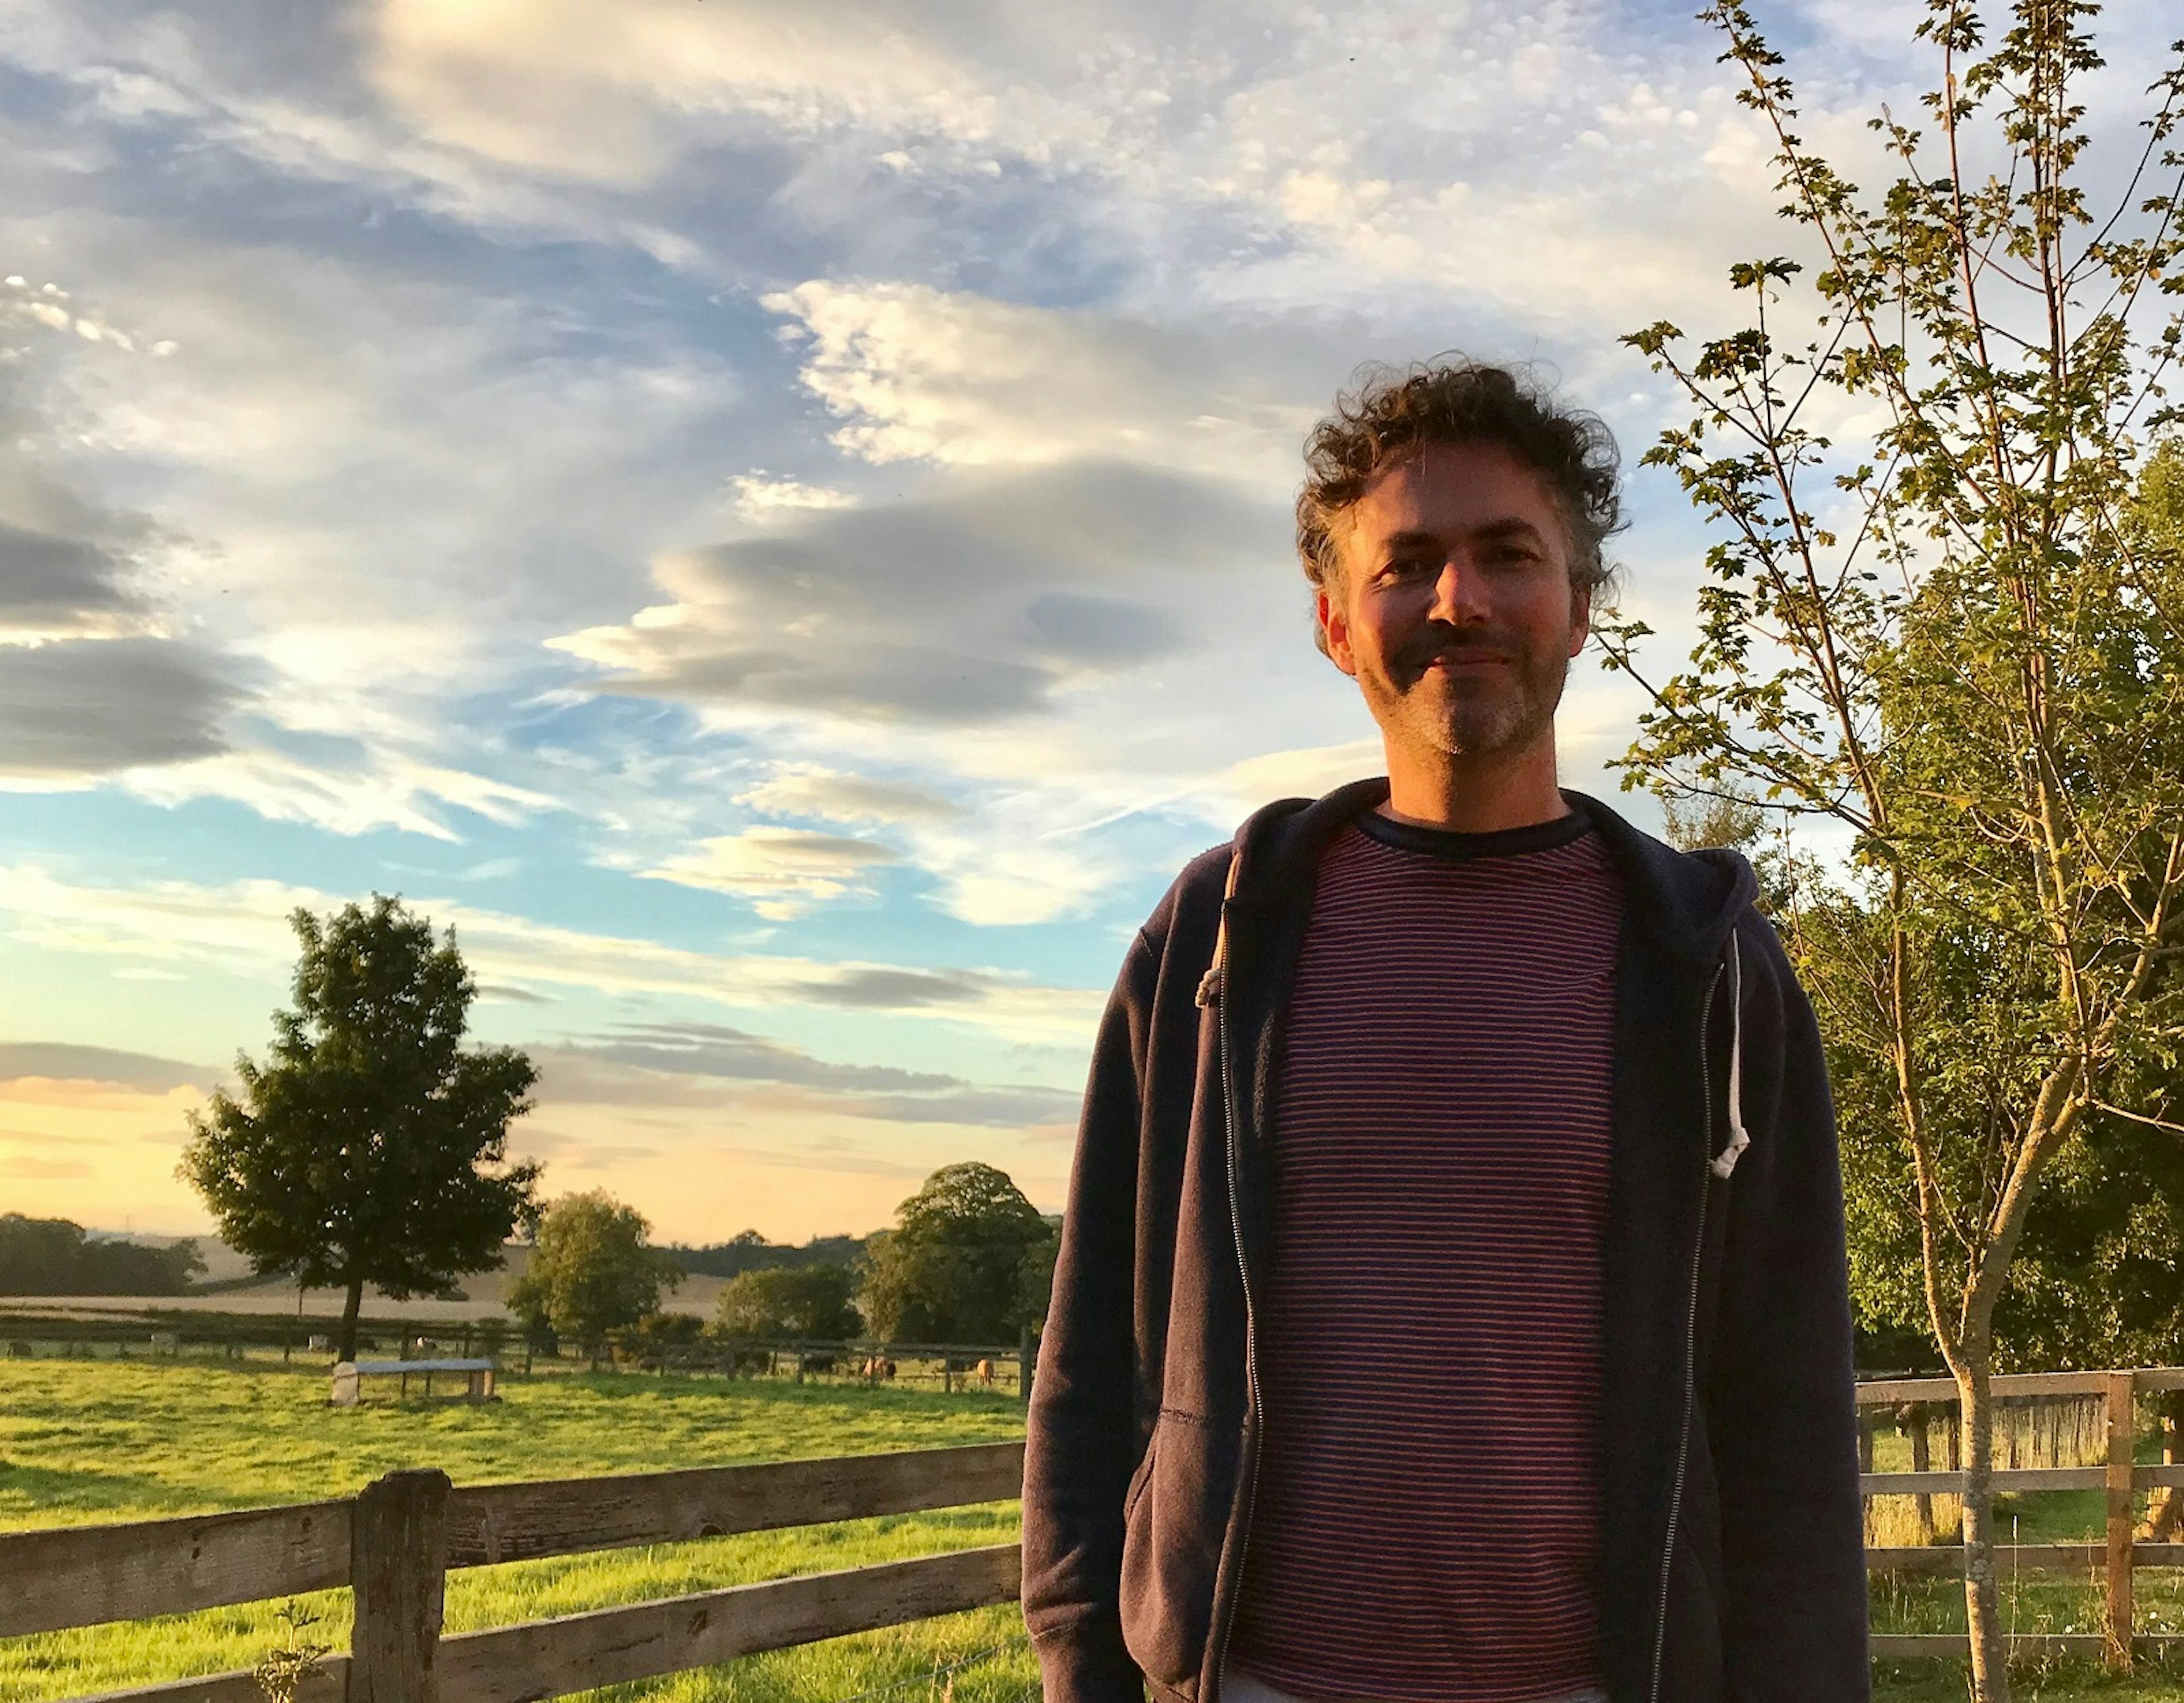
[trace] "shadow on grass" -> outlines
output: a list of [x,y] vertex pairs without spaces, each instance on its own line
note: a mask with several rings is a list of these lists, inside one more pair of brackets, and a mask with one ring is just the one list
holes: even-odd
[[[0,1459],[0,1525],[10,1524],[26,1517],[58,1510],[81,1516],[123,1509],[130,1517],[143,1517],[147,1506],[157,1509],[171,1505],[176,1512],[203,1511],[202,1497],[153,1477],[33,1465]],[[56,1523],[39,1519],[38,1524]]]

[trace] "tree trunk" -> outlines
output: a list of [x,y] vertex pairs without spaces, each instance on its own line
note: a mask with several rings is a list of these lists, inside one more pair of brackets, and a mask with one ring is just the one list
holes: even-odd
[[360,1305],[365,1280],[358,1276],[351,1277],[348,1288],[336,1345],[336,1361],[351,1362],[354,1361]]
[[1963,1540],[1967,1617],[1970,1637],[1973,1703],[2010,1703],[2006,1647],[2000,1625],[1994,1550],[1992,1399],[1991,1394],[1991,1369],[1986,1344],[1968,1344],[1957,1372],[1962,1422],[1964,1484],[1963,1502]]

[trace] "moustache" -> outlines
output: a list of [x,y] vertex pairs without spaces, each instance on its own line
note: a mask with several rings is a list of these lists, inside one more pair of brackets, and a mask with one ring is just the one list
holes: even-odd
[[1424,633],[1398,651],[1396,659],[1400,665],[1419,672],[1443,657],[1459,659],[1474,655],[1489,655],[1513,661],[1516,654],[1514,648],[1500,642],[1495,635],[1440,626]]

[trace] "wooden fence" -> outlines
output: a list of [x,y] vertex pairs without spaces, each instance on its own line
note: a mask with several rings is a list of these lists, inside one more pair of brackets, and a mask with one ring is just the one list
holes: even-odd
[[[174,1614],[350,1585],[356,1612],[350,1654],[326,1658],[298,1692],[298,1703],[522,1703],[1014,1600],[1020,1586],[1018,1549],[1005,1544],[724,1589],[443,1638],[440,1621],[447,1570],[1016,1499],[1022,1489],[1022,1444],[1000,1444],[569,1480],[456,1487],[436,1470],[393,1472],[349,1499],[164,1520],[0,1533],[0,1639]],[[2078,1397],[2102,1403],[2106,1460],[2098,1466],[1997,1468],[1997,1491],[2103,1490],[2106,1529],[2100,1543],[1997,1546],[1999,1570],[2097,1578],[2105,1593],[2103,1632],[2018,1635],[2014,1650],[2093,1654],[2126,1668],[2134,1653],[2184,1647],[2184,1634],[2135,1632],[2132,1583],[2137,1568],[2184,1567],[2184,1543],[2137,1541],[2135,1492],[2184,1486],[2184,1463],[2137,1465],[2137,1397],[2184,1389],[2184,1368],[1997,1377],[1997,1398]],[[238,1672],[105,1694],[98,1702],[263,1703],[254,1673]],[[1948,1378],[1900,1378],[1860,1383],[1857,1394],[1867,1437],[1874,1411],[1956,1400]],[[1868,1568],[1875,1573],[1959,1573],[1960,1545],[1869,1549]],[[1955,1469],[1861,1473],[1864,1496],[1960,1494],[1964,1474]],[[1875,1633],[1875,1656],[1961,1655],[1963,1633]]]
[[[1023,1445],[1005,1444],[569,1480],[456,1487],[437,1470],[392,1472],[349,1499],[198,1517],[0,1534],[0,1638],[200,1610],[347,1585],[354,1592],[354,1627],[349,1654],[326,1658],[296,1694],[304,1703],[523,1703],[1015,1600],[1021,1574],[1013,1543],[744,1585],[445,1637],[440,1632],[447,1570],[1009,1500],[1021,1494]],[[156,1699],[170,1703],[264,1703],[254,1674],[242,1671],[104,1694],[99,1703]]]
[[[888,1364],[889,1383],[938,1384],[945,1393],[1006,1386],[1027,1405],[1036,1365],[1037,1333],[1026,1328],[1015,1345],[899,1343],[866,1339],[682,1337],[638,1329],[609,1333],[604,1364],[662,1375],[739,1377],[748,1372],[771,1377],[855,1379],[868,1360]],[[226,1361],[247,1360],[252,1349],[278,1351],[284,1364],[314,1356],[330,1367],[334,1321],[320,1317],[202,1314],[153,1307],[95,1316],[43,1313],[21,1298],[0,1298],[0,1350],[11,1357],[32,1357],[98,1358],[148,1352],[155,1358],[214,1352]],[[357,1338],[359,1354],[390,1357],[493,1357],[501,1377],[598,1366],[601,1360],[582,1353],[540,1350],[513,1323],[493,1320],[424,1321],[372,1317],[362,1322]],[[674,1315],[672,1320],[698,1327],[695,1315]]]
[[[1998,1468],[1992,1475],[1997,1491],[2103,1490],[2106,1494],[2105,1534],[2101,1543],[1996,1546],[1997,1572],[2073,1574],[2100,1580],[2104,1597],[2103,1630],[2097,1633],[2020,1634],[2010,1639],[2014,1650],[2030,1653],[2067,1651],[2101,1656],[2114,1669],[2128,1670],[2134,1653],[2184,1647],[2184,1633],[2142,1633],[2134,1629],[2133,1579],[2137,1568],[2184,1567],[2184,1543],[2136,1541],[2136,1491],[2154,1488],[2184,1489],[2184,1464],[2137,1465],[2136,1397],[2184,1389],[2184,1368],[2132,1371],[2004,1375],[1992,1378],[1992,1394],[1998,1399],[2071,1396],[2098,1399],[2103,1405],[2105,1461],[2095,1466]],[[1954,1380],[1943,1377],[1886,1379],[1858,1385],[1864,1466],[1869,1467],[1870,1410],[1914,1404],[1954,1404],[1958,1397]],[[1963,1572],[1960,1544],[1869,1549],[1869,1572]],[[1864,1496],[1961,1494],[1964,1473],[1951,1469],[1860,1474]],[[1875,1656],[1947,1656],[1964,1653],[1967,1639],[1963,1633],[1882,1633],[1871,1639]]]

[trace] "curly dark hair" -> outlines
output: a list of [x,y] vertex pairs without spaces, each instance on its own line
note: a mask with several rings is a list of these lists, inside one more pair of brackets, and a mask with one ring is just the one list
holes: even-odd
[[[1508,369],[1455,357],[1396,368],[1368,366],[1306,440],[1306,475],[1295,504],[1296,544],[1306,576],[1316,588],[1340,586],[1341,569],[1333,522],[1360,500],[1380,471],[1429,443],[1498,444],[1540,476],[1554,499],[1570,542],[1572,586],[1591,598],[1612,584],[1614,571],[1603,558],[1602,545],[1624,525],[1618,487],[1619,455],[1609,429],[1592,414],[1559,406],[1542,387]],[[1324,651],[1326,635],[1318,630],[1316,640]]]

